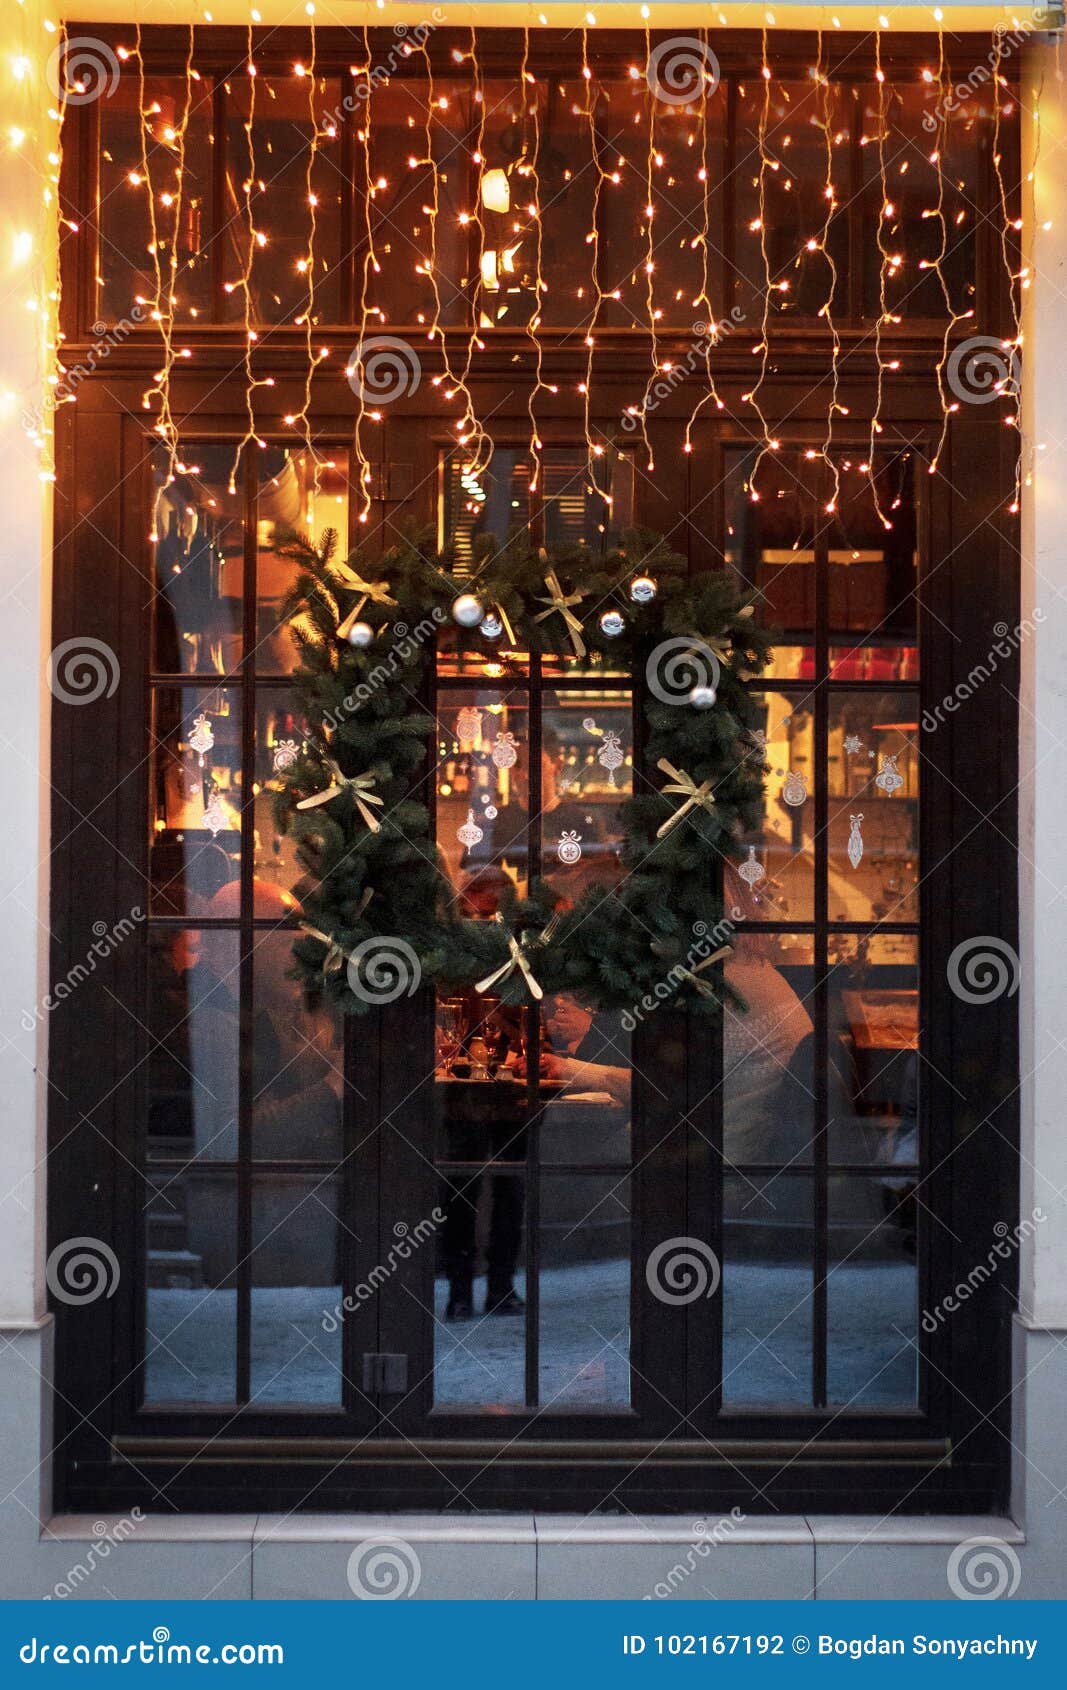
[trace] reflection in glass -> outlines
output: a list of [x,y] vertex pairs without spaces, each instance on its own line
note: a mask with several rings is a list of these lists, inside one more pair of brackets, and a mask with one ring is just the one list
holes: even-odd
[[829,867],[828,906],[831,921],[914,920],[918,915],[919,803],[918,699],[914,693],[882,693],[872,690],[832,693],[829,702],[828,747],[829,820],[828,833]]
[[340,1182],[314,1173],[274,1172],[257,1175],[253,1183],[252,1203],[251,1310],[251,1399],[253,1403],[339,1403],[342,1395],[341,1326],[334,1313],[341,1300],[341,1245],[338,1215]]
[[[442,1174],[438,1201],[446,1216],[439,1233],[438,1269],[435,1284],[435,1348],[434,1399],[437,1404],[477,1406],[516,1405],[525,1401],[525,1276],[522,1270],[526,1179],[520,1171],[488,1167],[453,1168]],[[499,1128],[513,1149],[514,1135],[503,1122]]]
[[[426,78],[406,76],[377,81],[366,105],[367,119],[356,116],[359,125],[368,120],[372,135],[372,166],[376,179],[372,215],[377,265],[368,269],[368,304],[384,323],[459,326],[468,320],[469,300],[464,284],[468,259],[467,230],[459,219],[469,205],[469,156],[477,147],[477,118],[471,112],[470,87],[444,76],[434,76],[432,110],[428,111],[429,90]],[[357,238],[365,234],[363,215],[357,212]],[[436,202],[437,214],[431,232],[431,213]]]
[[849,1164],[874,1163],[912,1171],[919,1160],[918,1127],[918,1044],[920,1020],[918,986],[918,940],[914,935],[877,934],[831,936],[831,971],[829,984],[830,1126],[830,1161]]
[[[585,446],[545,448],[536,498],[543,522],[543,543],[550,548],[580,545],[596,553],[633,521],[634,473],[632,452],[609,452],[591,462]],[[500,541],[528,527],[534,510],[533,465],[528,446],[494,446],[488,467],[478,475],[459,448],[442,454],[439,541],[454,550],[456,570],[462,574],[470,569],[476,543],[489,535]]]
[[618,1012],[589,1010],[569,993],[547,996],[541,1009],[543,1025],[541,1059],[539,1152],[542,1164],[627,1165],[630,1159],[631,1062],[629,1033],[623,1030]]
[[755,1184],[743,1175],[728,1176],[724,1182],[724,1255],[722,1273],[723,1343],[723,1397],[726,1404],[806,1404],[811,1402],[813,1288],[811,1179],[782,1173],[775,1181]]
[[815,839],[815,783],[813,712],[811,701],[769,691],[751,694],[756,708],[755,731],[764,737],[753,752],[767,768],[760,825],[741,836],[742,845],[754,848],[754,860],[763,870],[763,876],[744,889],[743,901],[747,920],[813,920],[814,911]]
[[612,886],[622,878],[623,806],[633,791],[633,704],[628,692],[568,692],[558,689],[544,693],[542,733],[541,850],[545,878],[562,900],[573,904],[590,885]]
[[161,446],[153,452],[153,498],[156,581],[153,664],[158,673],[234,673],[241,657],[244,526],[244,475],[238,472],[234,493],[229,490],[234,461],[233,446],[205,445],[195,448],[197,463],[170,480],[169,452]]
[[726,562],[735,572],[740,590],[755,597],[759,621],[788,632],[805,633],[815,627],[815,523],[821,466],[794,447],[763,456],[754,490],[748,478],[758,456],[755,449],[727,451],[725,476]]
[[236,931],[152,930],[150,939],[147,1019],[151,1042],[148,1064],[147,1141],[150,1159],[234,1159],[237,1148],[239,946]]
[[321,1001],[309,1001],[299,984],[285,977],[292,966],[292,931],[255,935],[254,994],[254,1023],[252,1033],[252,1153],[259,1159],[318,1161],[333,1165],[341,1160],[343,1072],[340,1015]]
[[256,695],[255,834],[255,865],[256,877],[289,891],[295,891],[307,878],[307,872],[299,863],[291,835],[280,833],[275,817],[275,805],[279,794],[286,790],[294,761],[302,754],[306,744],[307,726],[296,696],[284,690],[260,688]]
[[240,706],[235,690],[161,687],[153,690],[149,795],[151,908],[156,914],[200,916],[211,914],[210,903],[224,885],[238,877],[240,866],[240,810],[242,799]]
[[318,550],[328,529],[338,537],[334,557],[344,559],[348,548],[348,453],[332,449],[319,455],[318,465],[306,451],[271,446],[257,456],[258,471],[256,589],[257,593],[256,668],[262,674],[290,673],[300,665],[300,654],[292,632],[300,620],[284,614],[285,600],[293,585],[296,572],[294,564],[275,550],[275,535],[296,531]]
[[145,1398],[147,1402],[233,1402],[236,1391],[236,1180],[233,1174],[201,1167],[180,1177],[161,1173],[150,1187],[146,1211]]
[[[917,551],[915,454],[909,448],[893,454],[884,451],[875,454],[873,484],[869,461],[860,454],[836,458],[839,475],[835,508],[828,536],[828,617],[832,642],[854,630],[866,636],[832,651],[833,679],[877,681],[912,678],[917,671]],[[890,529],[885,527],[875,505],[874,492]]]
[[625,1175],[541,1175],[541,1236],[539,1400],[544,1408],[587,1405],[625,1407],[630,1401],[629,1352],[630,1304],[630,1181]]
[[916,1213],[912,1183],[902,1177],[839,1176],[831,1181],[829,1267],[827,1282],[828,1348],[828,1401],[853,1407],[880,1405],[910,1407],[915,1403],[917,1384],[917,1310]]
[[[809,934],[764,934],[742,931],[734,935],[733,950],[724,965],[724,979],[740,996],[748,1008],[724,1005],[723,1040],[723,1148],[726,1164],[736,1167],[755,1165],[780,1166],[810,1161],[814,1120],[813,1017],[813,940]],[[761,1189],[767,1177],[753,1174],[748,1182],[732,1185],[733,1196],[751,1196]]]
[[528,693],[522,688],[500,691],[461,688],[441,692],[438,702],[438,756],[436,810],[436,839],[447,872],[458,893],[463,915],[480,918],[493,916],[509,883],[524,891],[529,871],[528,825],[530,801]]

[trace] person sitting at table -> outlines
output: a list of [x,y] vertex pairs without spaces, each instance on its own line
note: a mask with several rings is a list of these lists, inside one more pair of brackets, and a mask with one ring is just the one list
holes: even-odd
[[569,1091],[606,1092],[616,1103],[629,1105],[631,1093],[631,1069],[617,1061],[605,1060],[622,1054],[613,1040],[618,1035],[590,1010],[584,1007],[571,994],[561,994],[545,1001],[545,1045],[542,1057],[542,1072],[547,1079],[564,1082]]

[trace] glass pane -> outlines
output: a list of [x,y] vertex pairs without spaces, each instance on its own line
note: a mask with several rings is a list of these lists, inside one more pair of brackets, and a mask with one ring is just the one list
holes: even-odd
[[442,548],[452,547],[456,570],[461,574],[470,568],[474,542],[488,535],[502,541],[515,531],[524,528],[529,521],[532,466],[527,446],[498,446],[493,449],[488,467],[478,476],[460,448],[442,454],[439,541]]
[[915,693],[881,693],[871,690],[832,693],[829,702],[829,914],[831,921],[914,921],[918,914],[919,777],[918,702]]
[[544,544],[550,548],[565,548],[577,545],[588,547],[593,553],[600,550],[607,535],[617,535],[631,525],[633,516],[634,460],[632,452],[609,452],[590,463],[585,447],[547,448],[543,460],[543,500]]
[[725,1005],[723,1029],[724,1158],[728,1165],[785,1165],[810,1162],[814,1120],[813,1021],[814,952],[811,936],[741,932],[734,935],[732,953],[724,963],[724,977],[747,1007]]
[[760,1182],[735,1174],[724,1180],[724,1258],[722,1272],[723,1326],[723,1399],[732,1408],[739,1405],[807,1404],[811,1402],[813,1285],[812,1250],[812,1187],[810,1178],[781,1175]]
[[257,879],[274,885],[287,892],[297,889],[307,878],[307,871],[298,863],[292,838],[279,832],[275,818],[275,804],[279,794],[286,789],[293,762],[303,751],[306,742],[307,726],[296,695],[284,690],[260,688],[256,697],[257,736],[254,792],[255,802],[255,870]]
[[[810,695],[798,701],[786,694],[769,692],[752,694],[757,711],[757,732],[763,735],[764,760],[769,767],[763,800],[763,817],[760,826],[741,837],[749,855],[742,877],[734,867],[727,866],[728,905],[739,907],[745,920],[808,921],[814,917],[815,782],[813,712]],[[762,878],[754,878],[753,864],[764,870]]]
[[153,914],[210,916],[212,898],[240,873],[241,747],[240,706],[235,690],[224,688],[214,689],[160,687],[153,690],[150,768],[150,897]]
[[487,1167],[442,1175],[437,1202],[446,1215],[439,1232],[440,1245],[435,1294],[435,1346],[434,1401],[439,1405],[481,1407],[522,1404],[525,1399],[525,1277],[522,1271],[525,1197],[525,1175]]
[[147,1234],[145,1364],[145,1399],[152,1404],[233,1402],[236,1391],[236,1179],[231,1173],[201,1167],[188,1170],[178,1179],[168,1177],[150,1194],[146,1217]]
[[[225,321],[243,320],[246,311],[242,279],[248,259],[250,226],[252,233],[252,260],[249,287],[253,323],[303,323],[309,311],[313,322],[337,322],[339,315],[340,218],[343,182],[337,114],[340,102],[340,85],[333,79],[295,75],[250,77],[238,72],[227,82],[226,163],[223,212],[225,237],[221,259]],[[254,97],[254,121],[250,147],[246,126]],[[316,147],[309,185],[307,172],[313,135]]]
[[[108,97],[100,101],[99,263],[101,325],[92,329],[102,334],[107,323],[122,324],[138,301],[143,302],[146,323],[157,298],[156,263],[158,259],[162,298],[173,292],[175,316],[181,322],[204,320],[211,310],[211,277],[209,259],[213,153],[211,80],[194,77],[187,91],[185,77],[146,76],[143,103],[147,130],[143,152],[139,115],[141,92],[136,75],[125,75]],[[154,212],[156,259],[151,253]],[[145,177],[144,152],[147,156],[150,177]]]
[[630,1183],[627,1175],[545,1175],[541,1176],[541,1236],[539,1401],[544,1408],[587,1405],[626,1407],[630,1400],[629,1351],[630,1319]]
[[545,690],[542,721],[541,851],[545,878],[562,900],[573,904],[588,886],[615,886],[622,877],[622,808],[633,792],[633,707],[630,695],[622,692],[572,692]]
[[345,558],[348,548],[348,453],[322,448],[316,461],[305,449],[270,447],[258,455],[259,481],[257,504],[257,629],[256,669],[263,674],[291,673],[300,665],[299,651],[291,633],[300,618],[286,618],[283,607],[296,575],[294,564],[275,551],[276,535],[297,532],[318,550],[328,529],[337,536],[336,557]]
[[340,1403],[342,1393],[341,1326],[335,1313],[341,1301],[341,1240],[339,1218],[340,1182],[315,1173],[275,1172],[256,1175],[252,1193],[251,1400],[256,1405],[275,1403]]
[[570,994],[557,994],[543,1000],[539,1148],[541,1164],[629,1165],[631,1154],[631,1037],[623,1028],[618,1013],[588,1009]]
[[509,883],[524,892],[529,868],[528,820],[530,803],[528,694],[522,688],[499,692],[461,688],[441,693],[438,703],[438,747],[436,837],[446,871],[459,896],[464,915],[486,918],[494,914]]
[[829,1010],[829,1140],[831,1161],[852,1164],[873,1163],[911,1168],[918,1163],[918,1042],[920,1022],[918,984],[918,939],[912,936],[878,933],[862,937],[839,935],[832,938]]
[[199,445],[191,449],[197,461],[167,485],[170,454],[161,446],[153,452],[153,478],[156,591],[154,598],[154,668],[160,673],[235,673],[241,658],[244,563],[244,477],[238,473],[234,493],[229,490],[235,459],[233,445]]
[[526,1153],[525,1023],[522,1008],[501,1004],[497,998],[469,991],[459,996],[438,998],[436,1013],[436,1064],[434,1088],[435,1147],[438,1161],[483,1164],[489,1160],[523,1164]]
[[153,930],[150,937],[147,1020],[151,1044],[148,1060],[147,1141],[149,1159],[234,1159],[237,1151],[239,943],[236,931],[183,929],[165,931]]
[[725,456],[726,563],[737,573],[739,591],[754,594],[760,622],[783,632],[808,632],[815,627],[815,524],[821,465],[793,447],[762,457],[754,488],[749,479],[757,458],[757,449],[729,450]]
[[276,1160],[320,1161],[334,1166],[341,1160],[343,1067],[341,1015],[323,1003],[308,1000],[301,985],[285,977],[292,966],[292,931],[255,935],[252,1144],[255,1157]]
[[828,1401],[854,1408],[878,1405],[912,1407],[917,1393],[917,1319],[916,1210],[913,1180],[904,1176],[879,1178],[837,1177],[830,1184],[830,1240],[827,1288],[828,1336]]
[[[766,279],[763,251],[765,245],[771,284],[771,311],[784,317],[815,317],[831,298],[836,318],[847,314],[849,167],[851,120],[851,92],[834,83],[772,81],[764,149],[770,162],[763,173],[764,193],[761,227],[759,134],[766,90],[760,77],[738,86],[737,120],[740,160],[737,170],[736,256],[741,279],[740,302],[748,314],[761,312]],[[836,270],[836,289],[830,262],[817,246],[823,243],[829,205],[826,127],[829,131],[834,214],[824,241]]]
[[[918,671],[916,586],[918,566],[914,453],[906,450],[895,455],[879,454],[875,459],[874,489],[866,460],[846,458],[839,461],[840,478],[829,536],[828,561],[828,596],[832,679],[880,681],[916,678]],[[893,527],[887,531],[875,506],[875,493],[881,510]],[[847,635],[849,630],[862,631],[863,639]]]

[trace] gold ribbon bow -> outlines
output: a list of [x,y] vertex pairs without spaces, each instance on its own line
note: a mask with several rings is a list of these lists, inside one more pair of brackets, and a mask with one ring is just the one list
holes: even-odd
[[309,923],[300,922],[300,931],[324,944],[327,950],[322,965],[323,976],[339,970],[347,960],[346,953],[336,940]]
[[[484,993],[506,978],[517,968],[521,973],[533,997],[540,1002],[543,998],[543,990],[534,977],[522,948],[514,936],[509,933],[508,937],[509,957],[507,961],[475,985],[475,992]],[[498,911],[494,917],[499,923],[504,920]],[[550,923],[542,936],[542,943],[549,932]]]
[[665,759],[660,759],[657,766],[672,779],[662,790],[664,794],[676,794],[683,797],[685,801],[657,830],[657,839],[665,836],[692,808],[701,807],[711,812],[714,808],[713,781],[708,778],[698,786],[686,772],[677,769]]
[[493,606],[502,626],[506,637],[508,647],[512,649],[516,648],[518,644],[513,626],[503,605],[498,602]]
[[380,831],[380,822],[368,806],[373,805],[382,807],[385,801],[371,790],[376,778],[371,772],[357,777],[345,777],[336,762],[327,757],[326,764],[331,774],[331,785],[320,792],[299,801],[295,807],[299,810],[307,810],[331,801],[347,789],[351,794],[367,827],[374,832]]
[[387,608],[397,608],[397,602],[389,594],[389,582],[367,582],[345,564],[341,563],[333,567],[345,587],[361,595],[353,609],[337,628],[337,639],[346,639],[352,628],[359,618],[368,600]]
[[701,972],[732,952],[733,946],[725,944],[708,956],[700,961],[691,969],[683,965],[677,965],[677,972],[703,997],[715,996],[714,988],[705,980],[698,978]]
[[535,614],[535,621],[541,622],[557,611],[563,618],[571,638],[575,654],[579,659],[585,656],[586,650],[580,619],[574,615],[572,607],[581,602],[584,595],[579,592],[564,594],[555,570],[550,568],[544,576],[545,585],[548,590],[549,597],[539,596],[539,602],[548,605],[545,610]]

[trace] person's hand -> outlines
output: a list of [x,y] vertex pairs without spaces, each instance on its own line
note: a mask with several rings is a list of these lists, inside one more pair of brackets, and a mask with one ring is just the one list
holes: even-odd
[[567,1059],[554,1052],[545,1050],[542,1057],[541,1071],[542,1077],[552,1081],[563,1081],[566,1077],[565,1070]]

